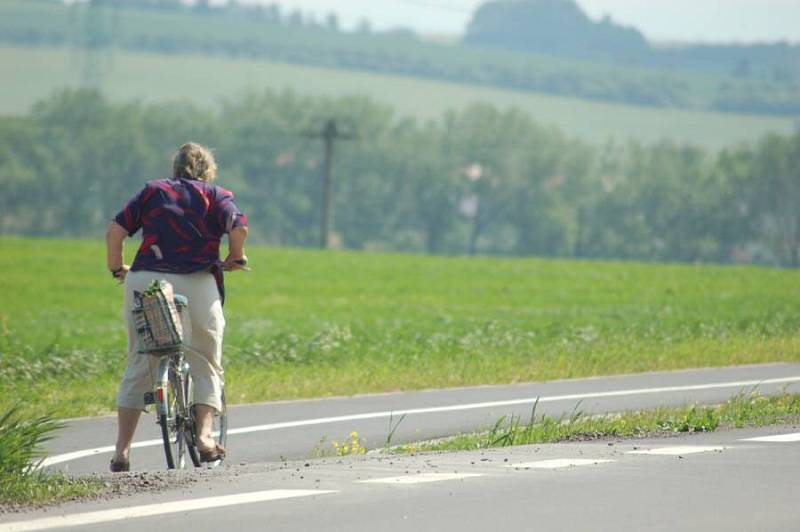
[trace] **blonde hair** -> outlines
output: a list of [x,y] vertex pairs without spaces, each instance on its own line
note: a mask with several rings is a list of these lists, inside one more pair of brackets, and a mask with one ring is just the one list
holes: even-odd
[[177,178],[182,178],[207,182],[213,182],[216,178],[217,165],[212,151],[207,147],[191,142],[181,146],[173,158],[173,176]]

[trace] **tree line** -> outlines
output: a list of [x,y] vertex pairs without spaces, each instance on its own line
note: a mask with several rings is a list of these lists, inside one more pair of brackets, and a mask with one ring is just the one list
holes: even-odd
[[[704,45],[676,46],[663,48],[653,47],[637,29],[618,25],[608,17],[600,21],[592,21],[574,0],[491,0],[481,5],[476,11],[468,27],[464,42],[473,46],[542,53],[619,64],[644,65],[652,68],[672,70],[679,69],[700,71],[722,75],[714,94],[707,106],[714,110],[784,115],[800,115],[800,47],[783,42],[746,45]],[[680,91],[686,106],[690,98],[689,92]]]
[[214,146],[221,166],[220,184],[235,191],[241,206],[250,215],[253,238],[264,245],[315,246],[319,239],[323,152],[321,143],[305,134],[331,118],[357,139],[336,144],[334,192],[334,243],[344,248],[444,254],[481,254],[665,261],[746,262],[798,266],[800,256],[800,136],[767,136],[756,144],[737,146],[715,153],[666,141],[653,145],[611,143],[597,148],[568,138],[556,129],[543,127],[522,112],[478,104],[427,123],[395,118],[391,109],[362,98],[322,99],[290,93],[253,93],[209,111],[186,105],[111,104],[95,91],[65,91],[37,104],[28,117],[0,119],[0,234],[96,238],[119,207],[147,180],[169,175],[172,151],[189,139]]
[[[366,20],[356,31],[342,32],[335,14],[319,21],[299,11],[284,12],[276,5],[252,5],[236,2],[219,5],[202,2],[189,6],[176,0],[95,0],[67,5],[53,0],[8,0],[0,5],[0,41],[28,46],[53,45],[111,49],[115,48],[160,53],[205,53],[394,74],[639,105],[718,109],[723,111],[791,115],[800,113],[800,79],[797,69],[800,47],[780,46],[768,47],[695,47],[681,51],[652,52],[645,41],[629,29],[620,29],[609,22],[593,23],[575,7],[572,17],[584,22],[579,31],[566,31],[544,20],[549,33],[539,31],[512,9],[482,33],[467,35],[466,44],[449,46],[425,42],[410,31],[372,32]],[[505,43],[515,35],[514,28],[529,39],[533,36],[546,43],[568,44],[582,35],[585,39],[563,50],[545,47],[537,53],[493,49],[488,35],[499,34]],[[479,27],[482,14],[504,4],[525,6],[525,2],[493,2],[478,11],[472,26]],[[603,57],[578,55],[575,48],[604,50],[601,42],[611,47]],[[505,19],[516,13],[520,25],[508,26]],[[547,0],[549,6],[572,5],[561,0]],[[631,53],[612,52],[624,48]]]

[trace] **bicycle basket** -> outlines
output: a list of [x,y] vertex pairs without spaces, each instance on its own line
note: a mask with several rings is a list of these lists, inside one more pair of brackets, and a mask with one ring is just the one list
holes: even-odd
[[172,285],[163,280],[159,281],[153,280],[150,286],[143,292],[134,291],[134,308],[132,312],[138,341],[138,352],[143,353],[149,353],[175,349],[181,346],[183,339],[183,331],[179,314],[175,304]]

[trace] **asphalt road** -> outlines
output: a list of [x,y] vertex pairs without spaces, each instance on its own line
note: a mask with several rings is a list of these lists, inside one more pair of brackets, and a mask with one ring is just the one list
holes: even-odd
[[[232,428],[246,431],[230,437],[231,460],[195,485],[116,500],[66,504],[60,508],[0,517],[0,531],[46,529],[58,526],[78,530],[140,530],[144,527],[202,530],[236,527],[242,530],[448,530],[483,531],[500,526],[532,530],[800,530],[797,481],[800,468],[800,427],[778,427],[649,440],[543,445],[465,453],[396,457],[373,455],[358,458],[305,460],[322,435],[341,439],[354,429],[374,447],[386,441],[389,412],[408,411],[395,437],[396,442],[439,436],[492,425],[499,415],[529,415],[532,401],[540,397],[539,412],[555,415],[572,412],[577,403],[583,411],[598,413],[698,402],[716,402],[755,388],[764,393],[800,390],[800,365],[768,365],[554,382],[253,405],[231,409]],[[51,445],[52,458],[113,443],[114,418],[72,421],[68,430]],[[110,454],[102,452],[52,465],[73,472],[104,471]],[[134,467],[162,469],[160,449],[155,445],[136,449]],[[789,434],[784,441],[742,441],[771,434]],[[142,438],[157,437],[151,420],[146,434]]]
[[[254,463],[311,457],[322,439],[343,441],[351,431],[356,431],[369,448],[384,447],[392,426],[407,412],[393,436],[392,444],[435,438],[492,426],[500,416],[516,415],[529,419],[533,403],[539,398],[536,414],[568,415],[576,409],[595,414],[699,402],[704,403],[721,402],[740,392],[757,388],[764,393],[772,393],[783,388],[800,390],[800,364],[775,364],[633,375],[500,386],[492,386],[234,406],[230,410],[229,461],[233,463]],[[73,474],[106,472],[116,434],[116,419],[112,417],[73,420],[47,448],[54,461],[63,460],[65,454],[83,451],[90,455],[52,464]],[[136,441],[146,441],[151,445],[132,450],[132,465],[137,470],[159,470],[165,467],[154,413],[142,417]],[[764,383],[769,380],[797,378],[792,382]]]

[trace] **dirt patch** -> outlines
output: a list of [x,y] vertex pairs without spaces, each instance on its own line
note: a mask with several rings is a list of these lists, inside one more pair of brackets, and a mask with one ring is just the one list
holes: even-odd
[[155,472],[136,472],[120,474],[104,474],[92,478],[102,483],[102,491],[96,497],[104,499],[120,497],[149,492],[159,492],[171,489],[183,487],[199,483],[210,475],[204,471],[157,471]]
[[78,477],[75,480],[89,483],[97,488],[95,492],[85,496],[62,499],[54,502],[36,503],[17,505],[0,505],[0,514],[19,513],[40,509],[56,507],[66,503],[116,499],[144,493],[156,493],[188,487],[230,475],[223,467],[218,469],[200,469],[181,471],[168,471],[136,472],[116,474],[109,473]]

